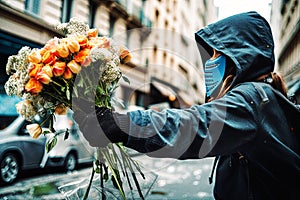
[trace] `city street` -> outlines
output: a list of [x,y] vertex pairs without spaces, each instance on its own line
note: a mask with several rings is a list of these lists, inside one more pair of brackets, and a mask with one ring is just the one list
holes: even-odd
[[[161,199],[171,200],[188,199],[192,200],[194,199],[209,200],[213,199],[212,194],[213,183],[211,186],[208,182],[208,178],[210,174],[213,160],[214,159],[192,160],[180,161],[172,159],[156,159],[145,156],[139,155],[134,157],[137,161],[141,162],[144,167],[143,171],[147,179],[153,172],[158,175],[156,180],[148,194],[146,199],[152,200]],[[0,188],[0,199],[3,200],[31,199],[38,200],[42,200],[65,199],[63,195],[59,192],[58,187],[68,183],[79,181],[85,179],[89,178],[91,169],[88,167],[80,167],[78,170],[67,174],[60,172],[51,173],[47,174],[43,172],[36,176],[25,177],[21,177],[19,181],[12,185]]]

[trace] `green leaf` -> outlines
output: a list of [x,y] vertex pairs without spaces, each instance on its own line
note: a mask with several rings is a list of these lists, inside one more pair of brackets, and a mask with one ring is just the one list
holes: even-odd
[[77,87],[73,87],[73,91],[75,95],[75,97],[78,97],[78,92]]
[[105,94],[105,92],[101,87],[97,87],[98,92],[101,94]]
[[83,78],[80,78],[80,79],[77,85],[79,87],[83,87]]
[[57,143],[57,137],[55,136],[51,138],[47,141],[46,146],[46,152],[48,153],[54,148]]
[[53,116],[51,119],[50,117],[49,124],[49,130],[53,133],[55,133],[56,132],[53,126],[54,122]]
[[67,128],[65,132],[64,139],[64,140],[68,139],[70,132],[69,134],[69,129]]
[[68,100],[72,99],[70,97],[70,92],[69,88],[67,88],[66,93],[67,100]]
[[48,130],[44,130],[42,134],[46,135],[47,134],[52,133]]
[[95,160],[93,163],[93,168],[95,172],[99,174],[101,171],[100,164],[98,160]]
[[123,80],[129,84],[130,84],[130,81],[127,77],[123,76],[122,75]]

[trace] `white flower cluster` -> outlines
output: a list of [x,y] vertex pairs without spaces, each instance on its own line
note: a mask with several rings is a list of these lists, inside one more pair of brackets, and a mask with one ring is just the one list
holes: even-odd
[[69,35],[86,35],[87,31],[88,33],[89,28],[88,24],[87,24],[78,18],[74,17],[73,19],[72,17],[68,23],[64,23],[60,24],[56,27],[56,29],[63,32],[64,34]]
[[7,63],[6,67],[6,71],[8,75],[11,75],[5,85],[5,89],[7,94],[10,95],[15,95],[21,98],[24,92],[24,87],[26,83],[29,79],[28,73],[30,66],[29,61],[28,63],[27,57],[31,51],[30,47],[24,46],[26,47],[21,48],[17,55],[10,56]]
[[[103,48],[94,48],[90,53],[89,57],[91,58],[92,62],[96,62],[100,64],[99,68],[100,72],[100,79],[103,83],[108,84],[110,84],[120,79],[122,75],[122,73],[119,66],[120,62],[119,56],[118,55],[116,49],[112,48],[110,48],[110,50]],[[99,61],[103,61],[104,62],[99,62]]]
[[121,70],[120,69],[114,60],[110,60],[112,61],[107,62],[103,71],[101,74],[101,78],[99,79],[103,80],[101,81],[107,84],[114,83],[112,82],[117,81],[121,78],[122,74]]

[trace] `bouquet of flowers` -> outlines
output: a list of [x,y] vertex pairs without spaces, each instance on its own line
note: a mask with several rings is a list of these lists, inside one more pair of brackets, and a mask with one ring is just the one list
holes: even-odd
[[[72,18],[68,23],[61,24],[56,28],[66,35],[62,38],[57,37],[50,39],[41,49],[35,48],[23,47],[17,54],[9,57],[6,69],[9,78],[5,85],[5,89],[8,95],[15,95],[23,99],[16,106],[17,112],[29,121],[33,121],[34,117],[38,114],[46,118],[41,124],[33,123],[27,126],[28,131],[33,138],[37,138],[42,134],[55,133],[53,137],[48,140],[46,144],[46,151],[48,152],[54,147],[57,142],[57,135],[62,133],[58,133],[53,127],[53,123],[55,119],[55,114],[65,114],[68,108],[72,109],[72,97],[81,97],[88,93],[92,94],[90,99],[97,107],[105,107],[112,108],[113,94],[118,85],[119,80],[123,78],[126,82],[130,82],[122,73],[119,67],[120,63],[126,63],[131,59],[132,55],[128,49],[121,45],[116,44],[111,38],[105,37],[99,37],[97,29],[90,29],[88,25],[76,18]],[[143,197],[140,187],[134,172],[135,168],[143,176],[140,166],[128,155],[121,144],[110,144],[106,147],[97,148],[97,153],[92,172],[91,181],[95,173],[101,173],[101,187],[103,187],[103,182],[108,180],[108,174],[111,174],[113,184],[120,192],[123,199],[126,198],[121,178],[121,171],[125,176],[132,189],[127,171],[128,170],[131,175],[142,199]],[[43,131],[42,127],[47,121],[49,124],[49,129]],[[84,198],[87,198],[91,182],[90,182]],[[66,139],[69,137],[67,128],[64,134]]]

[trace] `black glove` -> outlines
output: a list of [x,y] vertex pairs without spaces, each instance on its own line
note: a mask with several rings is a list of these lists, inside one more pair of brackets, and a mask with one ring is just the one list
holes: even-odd
[[[116,112],[114,112],[110,109],[104,107],[98,108],[100,107],[96,107],[96,113],[98,121],[104,133],[107,137],[112,143],[116,143],[121,142],[126,143],[128,139],[129,128],[129,122],[130,124],[129,118],[130,117],[125,114],[120,114]],[[121,127],[126,127],[126,129],[121,130],[120,125],[120,123],[124,123],[122,124],[123,126]]]
[[113,143],[122,142],[126,143],[128,139],[128,134],[127,136],[128,131],[125,132],[121,130],[115,120],[114,115],[123,117],[121,119],[125,119],[125,123],[129,123],[129,119],[126,115],[122,115],[117,113],[113,115],[112,110],[101,106],[101,108],[93,106],[93,109],[91,109],[91,106],[87,103],[79,107],[87,109],[90,113],[86,113],[81,109],[74,109],[74,114],[73,116],[84,136],[91,146],[98,147],[104,147],[109,143]]

